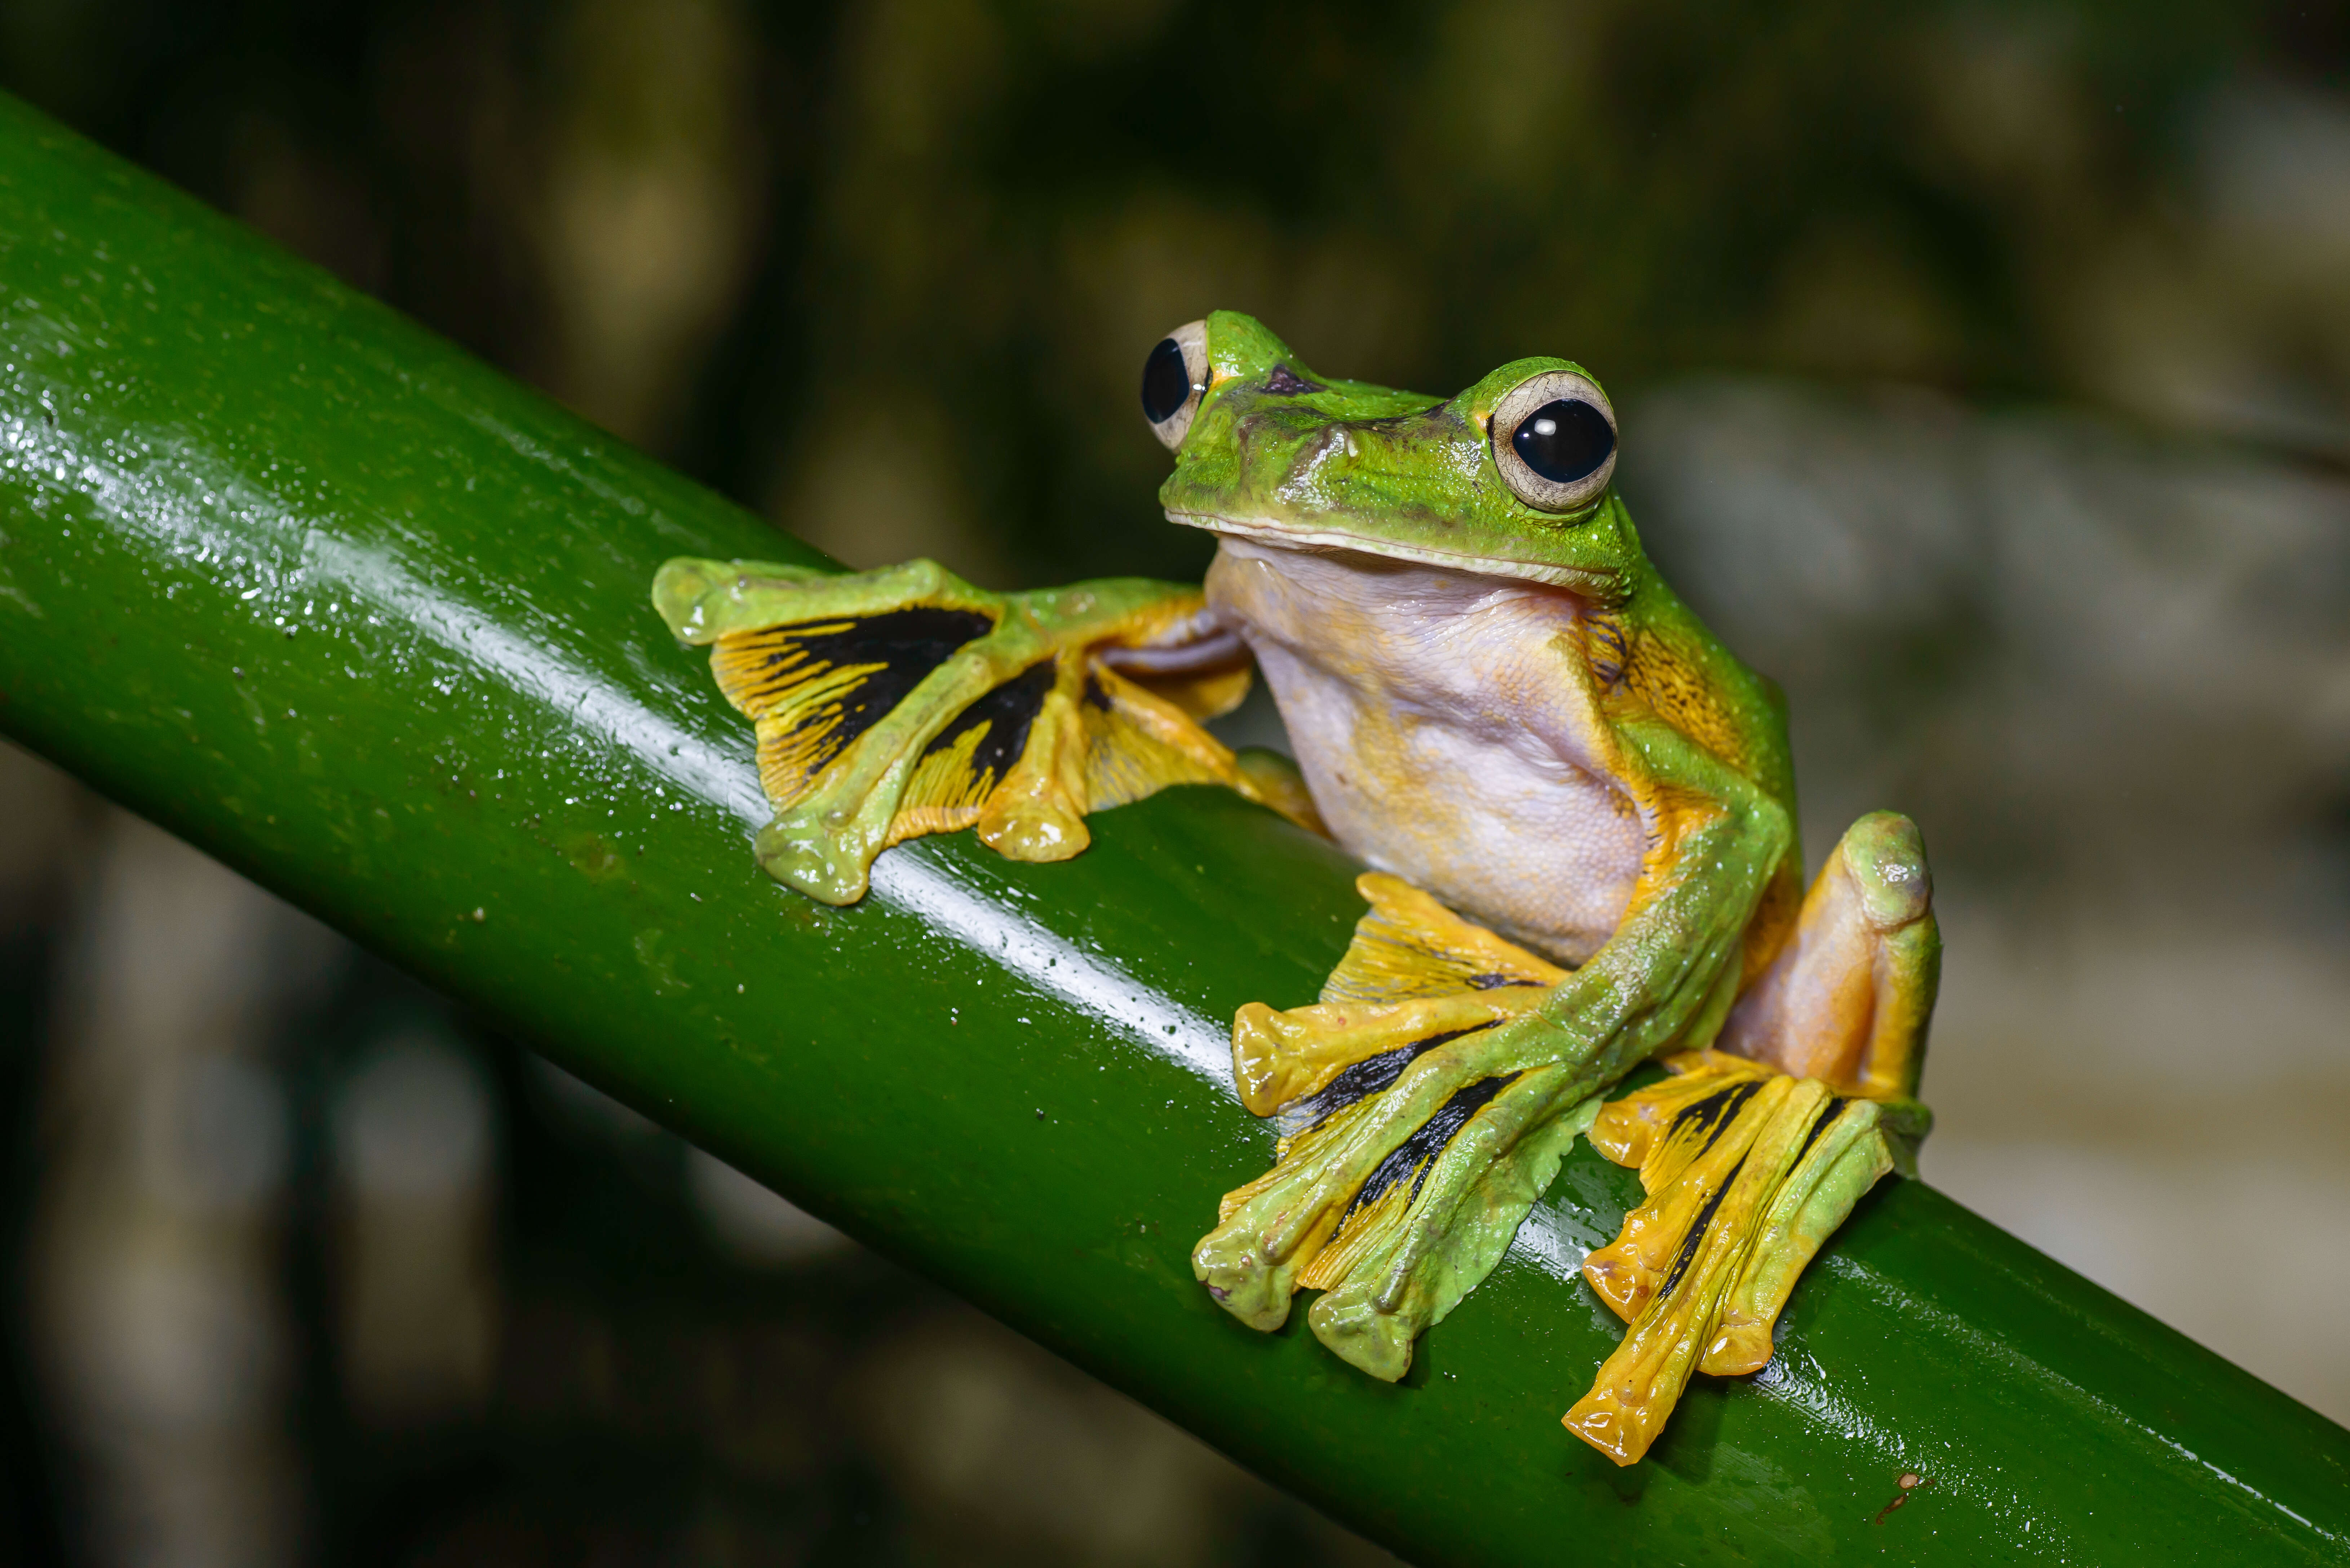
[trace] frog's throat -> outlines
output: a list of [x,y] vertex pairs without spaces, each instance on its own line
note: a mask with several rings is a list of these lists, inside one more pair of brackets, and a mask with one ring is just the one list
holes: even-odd
[[1332,528],[1314,528],[1266,519],[1246,519],[1167,510],[1165,514],[1171,523],[1286,549],[1311,551],[1347,551],[1443,567],[1471,575],[1516,578],[1564,588],[1605,606],[1624,597],[1624,586],[1618,574],[1608,570],[1522,560],[1493,554],[1448,551]]

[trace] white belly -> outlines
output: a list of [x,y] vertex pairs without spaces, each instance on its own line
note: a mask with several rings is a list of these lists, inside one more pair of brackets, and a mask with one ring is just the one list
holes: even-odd
[[1616,928],[1638,874],[1644,834],[1632,801],[1601,772],[1583,744],[1591,729],[1580,686],[1562,661],[1577,658],[1579,601],[1564,590],[1349,553],[1289,551],[1226,537],[1206,581],[1210,605],[1248,641],[1274,693],[1315,803],[1339,842],[1373,867],[1399,875],[1493,929],[1572,963],[1586,959]]

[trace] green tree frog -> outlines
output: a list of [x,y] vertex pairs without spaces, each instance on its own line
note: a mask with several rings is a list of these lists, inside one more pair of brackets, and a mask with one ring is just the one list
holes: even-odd
[[[1253,1329],[1278,1327],[1300,1288],[1316,1292],[1308,1324],[1329,1350],[1377,1378],[1402,1376],[1416,1342],[1493,1267],[1577,1133],[1640,1175],[1647,1196],[1583,1272],[1630,1328],[1565,1424],[1620,1464],[1644,1454],[1692,1374],[1759,1371],[1798,1273],[1877,1179],[1908,1161],[1927,1120],[1914,1097],[1939,964],[1927,863],[1914,826],[1883,812],[1855,823],[1804,890],[1782,700],[1704,628],[1648,563],[1615,482],[1618,421],[1599,383],[1566,359],[1517,359],[1447,400],[1318,376],[1253,318],[1222,311],[1172,331],[1146,359],[1142,410],[1175,462],[1159,496],[1169,520],[1219,538],[1204,587],[1122,579],[1007,595],[979,590],[928,561],[845,576],[757,562],[670,561],[652,597],[680,639],[709,646],[721,689],[755,725],[759,771],[777,813],[755,846],[771,876],[827,903],[859,898],[875,856],[911,836],[968,828],[1009,857],[1049,862],[1086,847],[1086,815],[1179,783],[1221,783],[1329,836],[1365,863],[1366,915],[1316,1002],[1243,1008],[1232,1029],[1238,1096],[1281,1127],[1274,1168],[1225,1199],[1192,1263],[1215,1302]],[[1241,700],[1253,665],[1271,685],[1296,756],[1234,755],[1201,726]],[[1661,1056],[1669,1075],[1609,1105],[1603,1098],[1635,1066]]]

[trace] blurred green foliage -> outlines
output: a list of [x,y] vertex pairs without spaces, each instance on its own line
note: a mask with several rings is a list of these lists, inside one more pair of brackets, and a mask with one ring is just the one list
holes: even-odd
[[[1833,0],[1779,5],[1576,0],[1243,4],[1232,0],[888,0],[849,8],[702,0],[650,8],[602,0],[296,7],[134,0],[18,0],[0,21],[0,80],[855,562],[933,552],[988,580],[1199,567],[1210,541],[1151,526],[1160,459],[1130,409],[1139,357],[1165,327],[1219,306],[1255,312],[1326,369],[1442,392],[1524,352],[1568,353],[1626,395],[1696,367],[1898,379],[1974,395],[2132,402],[2129,340],[2165,333],[2159,309],[2106,321],[2116,290],[2192,225],[2198,126],[2231,82],[2338,75],[2342,19],[2309,7],[2098,2],[1890,7]],[[2321,351],[2312,370],[2338,407],[2345,359]]]

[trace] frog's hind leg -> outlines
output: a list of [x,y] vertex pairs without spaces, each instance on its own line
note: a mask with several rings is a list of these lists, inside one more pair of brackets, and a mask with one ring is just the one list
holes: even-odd
[[974,826],[983,841],[1016,860],[1055,860],[1078,853],[1090,839],[1083,816],[1177,783],[1222,783],[1257,799],[1267,795],[1199,722],[1237,703],[1249,680],[1244,649],[1210,618],[1196,589],[1129,578],[1005,596],[977,589],[929,560],[846,576],[762,563],[675,559],[656,579],[653,602],[680,639],[711,645],[712,670],[725,696],[755,724],[760,779],[776,814],[756,840],[761,865],[778,879],[827,903],[851,903],[865,893],[870,862],[883,848],[916,836]]
[[1914,1096],[1922,1069],[1927,1032],[1939,982],[1939,939],[1931,907],[1930,877],[1918,832],[1907,816],[1880,811],[1856,820],[1829,857],[1806,897],[1795,930],[1783,950],[1733,1008],[1718,1042],[1719,1047],[1794,1075],[1824,1079],[1844,1093],[1884,1100]]
[[1194,1272],[1230,1313],[1260,1330],[1280,1325],[1298,1288],[1323,1290],[1308,1321],[1325,1345],[1360,1369],[1392,1381],[1409,1368],[1415,1336],[1440,1318],[1492,1269],[1597,1103],[1570,1073],[1554,1064],[1516,1071],[1502,1046],[1504,1024],[1533,1013],[1565,971],[1463,920],[1398,878],[1372,872],[1357,882],[1370,907],[1316,1005],[1280,1012],[1252,1003],[1235,1019],[1235,1066],[1243,1101],[1260,1115],[1279,1115],[1284,1131],[1274,1168],[1223,1199],[1218,1226],[1194,1251]]
[[1638,1167],[1647,1200],[1627,1216],[1619,1239],[1586,1260],[1586,1279],[1632,1327],[1565,1424],[1621,1464],[1644,1453],[1693,1370],[1725,1376],[1759,1371],[1771,1357],[1773,1324],[1802,1271],[1861,1197],[1887,1170],[1908,1166],[1929,1119],[1914,1096],[1939,972],[1939,944],[1922,845],[1908,819],[1882,812],[1859,820],[1836,847],[1806,897],[1794,936],[1732,1010],[1714,1049],[1669,1059],[1674,1076],[1604,1108],[1592,1129],[1593,1144],[1616,1163]]

